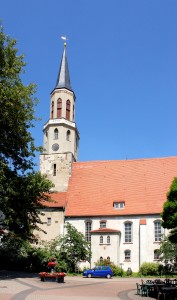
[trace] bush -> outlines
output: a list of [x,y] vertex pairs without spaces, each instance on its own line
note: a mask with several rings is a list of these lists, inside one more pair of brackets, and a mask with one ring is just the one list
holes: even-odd
[[140,273],[145,276],[150,275],[159,275],[159,264],[157,263],[144,262],[140,267],[139,272]]

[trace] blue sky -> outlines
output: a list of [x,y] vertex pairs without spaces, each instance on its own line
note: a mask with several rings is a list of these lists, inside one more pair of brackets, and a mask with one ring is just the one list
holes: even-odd
[[[55,86],[63,49],[63,42],[59,37],[65,34],[68,38],[67,47],[67,53],[72,87],[76,95],[76,121],[80,136],[79,161],[130,159],[173,156],[177,155],[177,0],[148,0],[47,0],[0,0],[1,13],[0,17],[7,34],[17,39],[19,52],[24,54],[27,64],[26,73],[23,79],[25,85],[33,81],[38,87],[36,96],[39,100],[35,115],[43,120],[37,123],[33,135],[37,145],[43,145],[43,135],[42,130],[44,123],[49,119],[49,109],[50,93]],[[38,155],[36,160],[38,164]]]

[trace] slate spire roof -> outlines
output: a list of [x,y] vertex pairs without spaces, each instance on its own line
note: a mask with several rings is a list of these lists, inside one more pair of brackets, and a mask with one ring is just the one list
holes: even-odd
[[65,88],[71,90],[72,90],[72,88],[70,82],[70,78],[68,65],[66,51],[66,43],[64,43],[64,47],[61,63],[59,71],[55,88]]

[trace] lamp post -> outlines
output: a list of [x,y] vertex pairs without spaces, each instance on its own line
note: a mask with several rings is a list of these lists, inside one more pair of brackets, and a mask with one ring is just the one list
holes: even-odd
[[123,263],[120,263],[121,269],[121,278],[122,276],[123,271],[122,273],[123,270],[122,269]]

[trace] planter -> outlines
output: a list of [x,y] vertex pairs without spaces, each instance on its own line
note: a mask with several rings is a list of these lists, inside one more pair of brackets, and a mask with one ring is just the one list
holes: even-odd
[[41,279],[41,281],[46,282],[53,282],[64,283],[64,278],[66,275],[66,273],[62,272],[46,273],[48,272],[41,272],[38,274]]

